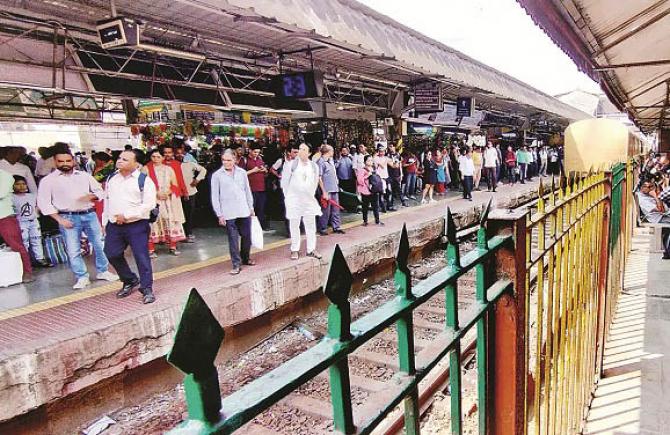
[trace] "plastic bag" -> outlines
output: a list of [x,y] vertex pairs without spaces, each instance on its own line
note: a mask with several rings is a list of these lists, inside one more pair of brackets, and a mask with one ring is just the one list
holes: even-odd
[[252,215],[251,220],[251,243],[254,248],[262,250],[264,247],[263,230],[257,217]]

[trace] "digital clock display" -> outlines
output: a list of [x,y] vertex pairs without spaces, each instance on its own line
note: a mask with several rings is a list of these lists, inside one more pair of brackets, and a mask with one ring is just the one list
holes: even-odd
[[311,98],[322,96],[323,82],[321,74],[313,71],[307,71],[305,72],[289,73],[276,76],[273,80],[273,87],[275,94],[278,98],[294,99]]

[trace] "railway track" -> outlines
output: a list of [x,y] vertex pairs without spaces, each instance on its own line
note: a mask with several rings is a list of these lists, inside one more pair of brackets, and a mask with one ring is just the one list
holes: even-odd
[[[285,328],[250,350],[231,359],[219,368],[222,395],[225,396],[274,369],[317,343],[326,331],[326,315],[321,311]],[[333,432],[328,372],[324,372],[258,416],[238,432],[245,434],[307,434]],[[395,327],[390,327],[353,353],[349,359],[351,391],[355,421],[363,421],[389,400],[385,393],[398,369],[397,337]],[[110,416],[117,422],[116,431],[104,431],[109,435],[114,433],[135,434],[160,433],[177,425],[186,415],[183,390],[181,385],[167,393],[153,398],[141,405],[114,413]],[[414,332],[417,364],[435,354],[447,338],[445,302],[444,294],[438,293],[414,313]],[[465,429],[470,422],[476,428],[477,415],[475,333],[474,329],[462,340],[462,394]],[[392,280],[388,279],[367,289],[351,298],[352,322],[394,297],[395,289]],[[429,408],[437,393],[448,394],[447,386],[449,377],[447,358],[419,386],[420,408],[422,414]],[[413,284],[446,267],[443,250],[438,250],[411,266]],[[475,274],[474,270],[459,279],[458,286],[459,313],[466,313],[475,303]],[[402,412],[399,408],[373,433],[392,434],[402,430]],[[474,246],[474,228],[459,231],[461,252],[469,252]]]
[[[332,414],[327,373],[322,373],[319,377],[307,383],[276,405],[260,415],[240,432],[245,434],[260,433],[305,434],[332,432]],[[398,358],[395,327],[390,327],[350,356],[349,361],[355,421],[361,421],[372,415],[388,398],[385,393],[394,375],[398,373]],[[417,362],[434,355],[436,345],[447,338],[446,329],[445,296],[439,293],[416,311],[414,317],[414,330]],[[428,379],[420,385],[420,394],[425,410],[428,404],[427,398],[432,396],[436,389],[444,389],[449,376],[444,373],[446,362],[444,368],[435,370],[436,375]],[[474,272],[459,279],[459,311],[466,311],[475,303]],[[446,266],[442,254],[438,252],[421,262],[428,263],[414,267],[413,278],[417,281]],[[376,433],[393,433],[399,429],[398,424],[399,413],[390,417],[384,427],[377,429]],[[464,360],[471,365],[476,362],[468,356],[474,348],[474,330],[472,335],[466,337],[463,352]],[[471,396],[464,392],[464,409],[471,409],[477,394],[474,387]],[[380,284],[380,289],[386,289],[392,298],[394,294],[392,281],[388,280]],[[376,307],[378,303],[357,311],[355,317],[360,317]],[[324,330],[325,324],[312,324],[317,336]],[[474,366],[464,371],[464,380],[470,371],[474,373]],[[352,307],[359,305],[353,299]]]

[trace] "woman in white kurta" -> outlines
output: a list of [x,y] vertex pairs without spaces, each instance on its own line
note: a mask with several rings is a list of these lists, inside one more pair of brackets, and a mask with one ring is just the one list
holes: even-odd
[[286,217],[289,221],[289,227],[291,239],[291,259],[298,259],[301,241],[300,234],[300,224],[302,220],[305,228],[307,256],[322,258],[316,250],[316,216],[321,216],[321,208],[315,197],[316,190],[320,180],[318,166],[309,159],[309,147],[304,143],[300,145],[297,158],[286,165],[282,178],[282,188],[284,192],[285,199]]

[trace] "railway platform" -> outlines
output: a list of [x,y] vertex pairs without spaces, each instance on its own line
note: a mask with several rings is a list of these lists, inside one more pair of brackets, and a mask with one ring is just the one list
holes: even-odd
[[[194,287],[203,295],[229,336],[236,336],[236,326],[253,320],[252,329],[262,330],[272,323],[272,314],[282,308],[298,309],[303,298],[317,295],[328,268],[328,261],[336,244],[340,244],[354,275],[385,260],[392,264],[396,252],[398,236],[403,224],[408,227],[412,249],[421,250],[441,237],[446,206],[450,207],[460,225],[475,224],[482,207],[493,197],[493,205],[502,208],[518,206],[537,195],[537,182],[523,185],[501,186],[497,193],[477,192],[474,202],[465,201],[454,195],[434,204],[408,208],[384,215],[385,226],[362,227],[360,221],[352,221],[343,226],[347,231],[345,236],[331,235],[319,238],[318,249],[325,255],[322,261],[306,257],[294,262],[288,259],[287,240],[277,240],[253,255],[259,265],[244,270],[239,276],[231,277],[228,257],[224,255],[177,266],[157,272],[154,290],[158,299],[153,305],[143,305],[136,294],[120,301],[113,296],[119,284],[105,285],[79,293],[69,294],[0,313],[0,374],[0,402],[12,404],[2,408],[1,421],[20,415],[19,419],[0,426],[0,432],[20,433],[38,429],[47,424],[51,433],[65,433],[73,427],[73,421],[63,413],[71,399],[77,403],[79,422],[111,409],[122,407],[158,390],[166,383],[177,384],[182,377],[162,359],[172,344],[173,335],[187,292]],[[225,346],[218,355],[224,360],[228,350]],[[90,389],[95,385],[103,385],[103,391]]]
[[639,228],[635,233],[626,266],[623,289],[618,302],[605,349],[602,376],[598,384],[587,420],[584,434],[670,434],[670,312],[670,261],[661,259],[661,254],[650,252],[651,236]]

